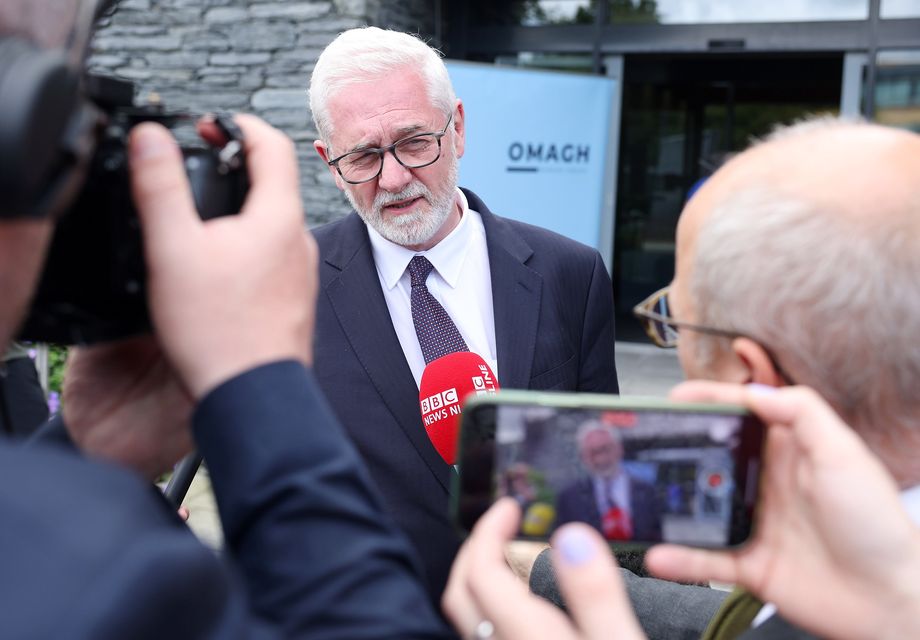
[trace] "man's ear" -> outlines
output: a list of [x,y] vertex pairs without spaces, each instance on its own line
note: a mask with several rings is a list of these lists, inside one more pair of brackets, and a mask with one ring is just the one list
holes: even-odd
[[462,100],[458,99],[456,105],[454,118],[451,124],[455,135],[455,145],[456,157],[460,158],[463,156],[465,148],[465,112]]
[[326,165],[334,179],[337,187],[344,192],[344,184],[336,168],[328,164],[329,158],[328,149],[322,140],[315,140],[313,144],[316,151]]
[[755,383],[775,387],[780,387],[786,384],[767,352],[760,344],[746,337],[739,337],[732,340],[732,350],[735,356],[747,373],[745,383]]

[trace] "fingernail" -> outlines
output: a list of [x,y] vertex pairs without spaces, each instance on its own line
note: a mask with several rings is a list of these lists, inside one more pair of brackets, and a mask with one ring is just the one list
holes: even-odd
[[774,394],[777,392],[777,388],[775,387],[758,383],[750,383],[746,385],[746,386],[751,393],[757,395],[765,396]]
[[142,124],[133,134],[130,148],[132,160],[136,161],[145,160],[161,156],[171,152],[176,144],[157,132],[145,129]]
[[578,528],[561,530],[556,539],[556,548],[565,562],[570,565],[579,566],[591,560],[595,557],[597,550],[597,545],[584,531]]

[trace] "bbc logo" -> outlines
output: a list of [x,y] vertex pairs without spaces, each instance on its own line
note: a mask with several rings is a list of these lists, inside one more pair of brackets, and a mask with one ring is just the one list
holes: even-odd
[[433,395],[421,400],[421,408],[423,415],[428,413],[434,411],[446,406],[458,403],[458,394],[456,388],[452,388]]

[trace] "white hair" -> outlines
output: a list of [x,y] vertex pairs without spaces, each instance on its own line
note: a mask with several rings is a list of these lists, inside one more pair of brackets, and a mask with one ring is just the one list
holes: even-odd
[[[701,324],[745,333],[767,347],[794,382],[813,386],[853,427],[871,441],[890,441],[912,425],[916,432],[920,406],[920,246],[920,189],[913,190],[913,199],[886,206],[885,214],[873,218],[830,209],[828,203],[790,191],[778,183],[736,190],[720,202],[700,228],[690,281],[691,294]],[[771,139],[785,139],[819,129],[854,125],[824,121],[792,126]],[[725,348],[725,342],[700,334],[701,350]]]
[[596,432],[603,432],[610,436],[616,442],[622,444],[622,436],[619,430],[612,426],[595,419],[590,419],[579,426],[576,432],[575,439],[578,444],[579,449],[583,448],[585,441],[590,434]]
[[311,76],[310,87],[310,106],[317,131],[321,139],[329,144],[333,129],[328,106],[330,98],[346,86],[378,79],[399,69],[410,68],[417,70],[424,81],[432,104],[446,113],[453,112],[456,98],[447,70],[441,58],[441,53],[415,36],[402,32],[371,27],[350,29],[342,33],[326,47],[318,59]]

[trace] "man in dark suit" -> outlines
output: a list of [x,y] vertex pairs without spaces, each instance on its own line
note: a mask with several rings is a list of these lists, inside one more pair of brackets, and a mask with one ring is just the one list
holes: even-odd
[[613,428],[598,422],[589,422],[581,426],[576,437],[581,461],[588,474],[562,490],[557,500],[557,525],[578,521],[589,524],[609,540],[661,541],[662,532],[660,501],[654,486],[629,475],[622,464],[623,450],[620,434]]
[[[473,191],[457,188],[457,164],[464,151],[465,114],[438,53],[411,35],[370,28],[350,30],[339,36],[320,56],[311,79],[311,107],[320,138],[314,145],[356,212],[315,232],[321,256],[316,348],[316,375],[335,411],[366,461],[390,511],[420,553],[435,600],[442,592],[459,540],[447,516],[453,469],[436,451],[423,428],[418,397],[420,378],[432,355],[423,337],[430,333],[416,302],[418,295],[434,301],[443,319],[435,323],[453,349],[476,351],[494,369],[502,387],[616,393],[612,286],[597,251],[542,229],[496,216]],[[419,278],[412,271],[421,259],[429,275]]]
[[0,408],[0,433],[22,438],[30,435],[49,418],[49,408],[39,378],[35,363],[29,354],[28,346],[14,341],[0,359],[0,398],[3,404]]
[[[317,251],[303,225],[293,144],[255,117],[240,117],[252,186],[241,215],[208,225],[197,216],[178,145],[162,126],[146,123],[133,130],[129,147],[133,193],[144,231],[151,316],[157,334],[74,351],[65,386],[64,418],[74,439],[90,456],[79,456],[71,445],[40,438],[21,446],[0,440],[0,617],[3,637],[24,638],[439,638],[448,634],[430,605],[409,546],[383,511],[356,453],[332,416],[310,373]],[[0,181],[0,350],[9,342],[26,309],[57,215],[67,212],[72,197],[58,188],[70,174],[70,146],[35,136],[36,154],[15,154],[16,137],[4,136],[0,156],[4,172],[14,169],[10,157],[24,166],[26,179]],[[6,132],[23,112],[8,108],[16,100],[34,99],[40,127],[50,132],[63,130],[72,102],[39,100],[43,92],[67,91],[65,56],[55,57],[62,42],[87,42],[82,31],[68,36],[66,18],[77,4],[33,0],[10,15],[28,22],[5,24],[7,2],[0,12],[0,126]],[[143,476],[158,473],[189,449],[192,433],[210,471],[225,534],[226,552],[221,558],[202,545]],[[84,4],[87,14],[70,13],[71,24],[87,25],[93,8]],[[28,20],[39,20],[45,40],[32,40]],[[46,70],[55,69],[55,81],[29,87]],[[221,136],[214,124],[201,124],[209,140]]]

